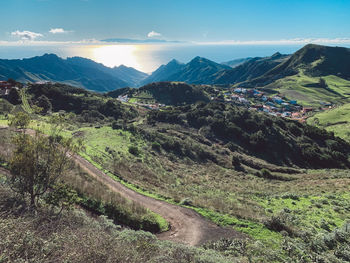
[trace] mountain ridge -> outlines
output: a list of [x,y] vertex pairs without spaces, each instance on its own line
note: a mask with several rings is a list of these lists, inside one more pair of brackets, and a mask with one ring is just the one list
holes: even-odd
[[127,67],[121,67],[109,68],[92,60],[80,57],[75,57],[64,59],[54,54],[43,54],[45,55],[21,59],[0,59],[0,79],[5,80],[12,78],[18,81],[24,82],[28,82],[48,81],[65,83],[95,91],[101,92],[129,86],[136,86],[136,84],[148,75],[144,73]]

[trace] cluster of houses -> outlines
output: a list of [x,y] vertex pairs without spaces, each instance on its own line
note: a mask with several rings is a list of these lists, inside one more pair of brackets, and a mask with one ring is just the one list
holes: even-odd
[[259,90],[255,89],[247,89],[238,87],[238,88],[231,89],[226,91],[220,96],[216,98],[212,97],[211,100],[219,100],[224,101],[227,103],[232,103],[237,105],[241,105],[245,106],[251,110],[261,111],[271,115],[289,118],[305,122],[308,115],[306,114],[314,109],[307,107],[303,107],[298,104],[296,100],[287,100],[286,98],[279,96],[268,96],[263,92]]
[[4,97],[9,95],[12,88],[13,89],[17,89],[18,91],[18,87],[17,87],[11,83],[10,83],[6,81],[0,81],[0,97]]

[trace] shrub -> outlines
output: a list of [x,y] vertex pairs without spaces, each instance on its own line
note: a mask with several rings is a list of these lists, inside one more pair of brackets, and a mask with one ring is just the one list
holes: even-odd
[[140,151],[138,147],[133,145],[131,147],[130,145],[128,149],[129,153],[130,153],[136,156],[140,155]]
[[239,157],[235,156],[233,156],[232,159],[232,164],[235,169],[239,168],[241,167],[241,163]]
[[111,125],[112,129],[115,129],[113,130],[118,129],[122,129],[123,127],[121,123],[117,121],[113,121]]
[[271,173],[268,169],[263,168],[263,169],[260,170],[260,173],[261,177],[268,179],[273,179],[273,177]]
[[193,205],[193,203],[191,199],[189,198],[183,198],[185,199],[181,200],[180,205],[191,206]]
[[264,221],[264,225],[269,229],[277,232],[281,232],[283,231],[287,232],[289,236],[294,236],[295,234],[292,228],[289,226],[288,221],[288,217],[286,213],[281,212],[281,213],[277,215],[273,215],[271,218]]

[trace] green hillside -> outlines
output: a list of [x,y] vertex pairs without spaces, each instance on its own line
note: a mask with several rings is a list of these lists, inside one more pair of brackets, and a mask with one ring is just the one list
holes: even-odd
[[315,114],[314,116],[308,119],[308,124],[315,125],[328,131],[334,132],[335,135],[340,137],[350,142],[350,104],[346,104],[341,106],[334,109]]

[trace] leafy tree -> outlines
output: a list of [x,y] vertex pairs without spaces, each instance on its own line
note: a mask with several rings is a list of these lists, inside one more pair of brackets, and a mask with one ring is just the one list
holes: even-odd
[[[57,118],[52,123],[52,129],[49,136],[44,135],[37,130],[31,135],[25,132],[20,133],[13,137],[13,142],[15,147],[13,155],[10,160],[9,165],[11,173],[9,180],[12,190],[21,194],[24,198],[29,197],[30,201],[30,206],[33,210],[37,207],[40,199],[57,181],[71,166],[72,163],[68,154],[77,149],[71,138],[66,139],[59,136],[60,129]],[[22,114],[17,114],[11,122],[11,126],[17,126],[25,129],[29,123],[29,117]]]
[[48,96],[42,95],[37,99],[36,105],[41,108],[42,108],[42,113],[44,113],[44,114],[52,110],[52,105],[50,101],[47,97]]
[[45,196],[45,202],[53,207],[59,207],[60,209],[59,214],[61,213],[63,209],[69,209],[73,208],[73,205],[77,203],[81,200],[78,196],[77,192],[67,185],[62,183],[58,183],[53,186],[51,191]]
[[19,129],[25,130],[23,129],[27,128],[30,123],[30,116],[27,114],[23,112],[16,112],[14,116],[10,117],[9,122],[9,126]]

